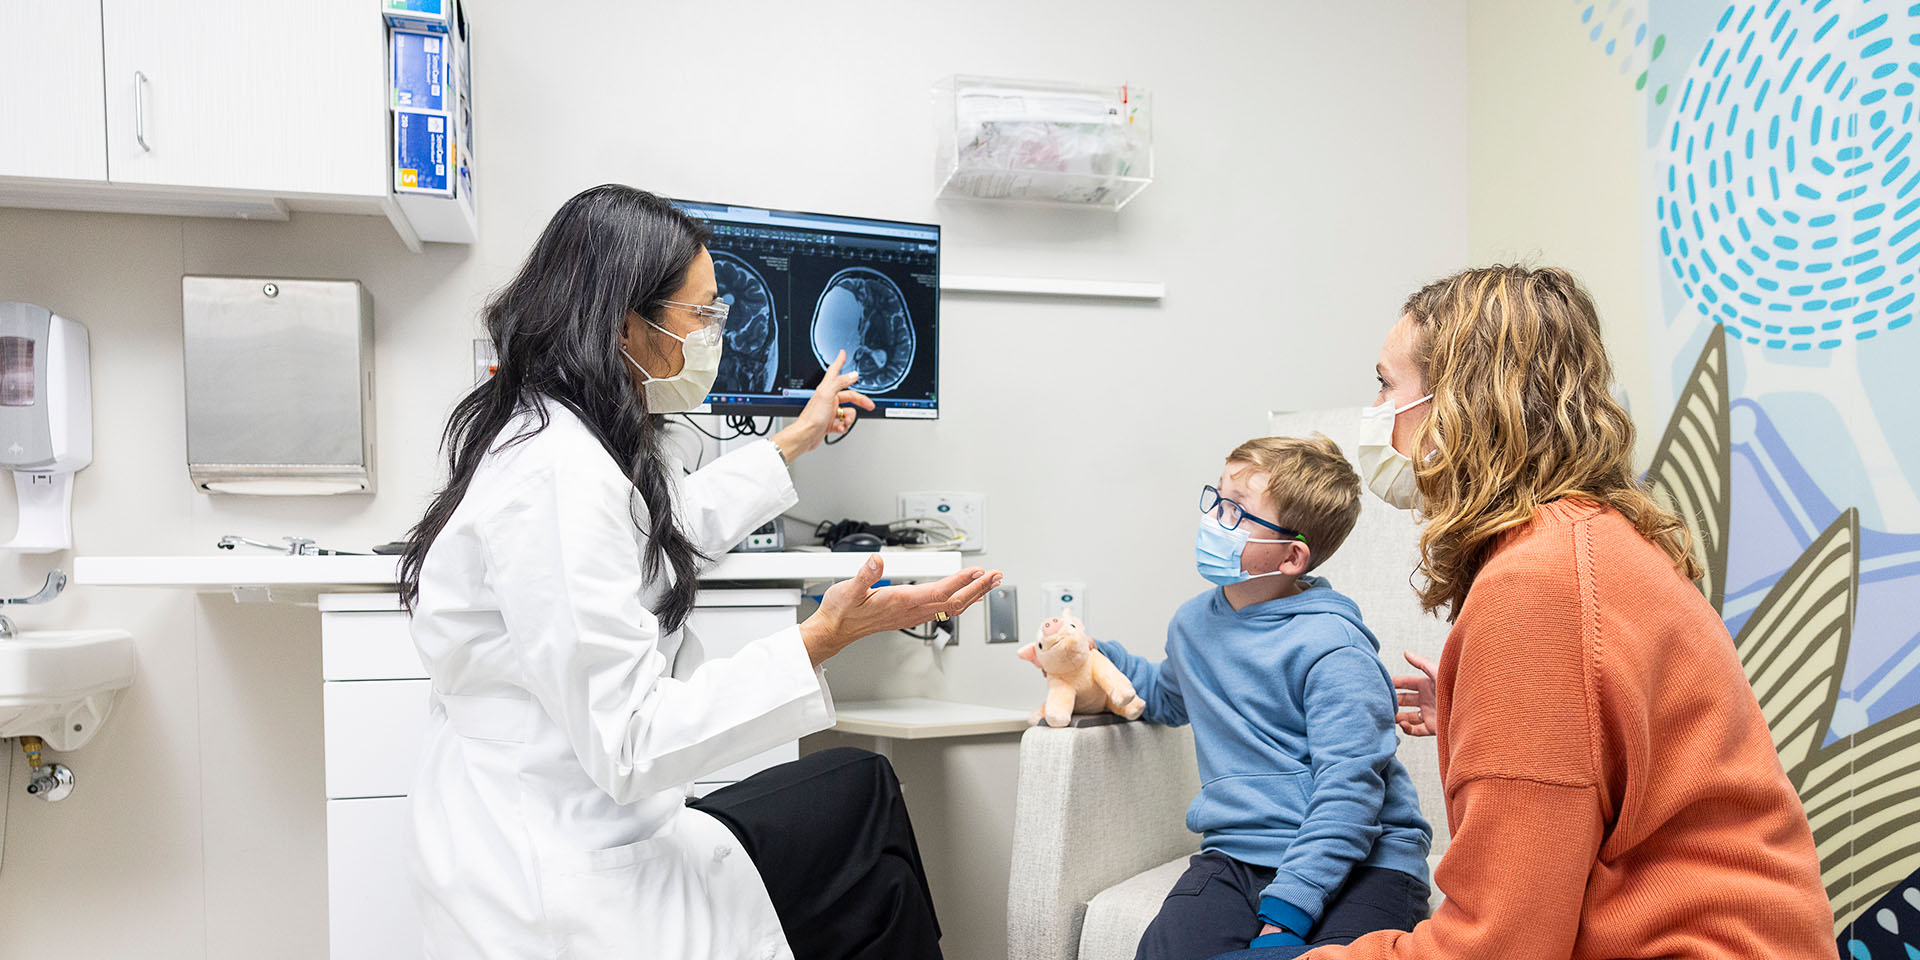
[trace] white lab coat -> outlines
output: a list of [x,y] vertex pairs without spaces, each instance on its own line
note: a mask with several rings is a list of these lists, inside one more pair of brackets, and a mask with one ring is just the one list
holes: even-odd
[[[536,436],[486,456],[460,505],[425,557],[411,633],[433,680],[428,733],[412,797],[414,883],[430,955],[439,958],[788,958],[792,955],[756,868],[723,823],[684,806],[690,782],[712,771],[833,723],[833,708],[822,674],[811,665],[796,627],[756,641],[734,656],[703,662],[690,631],[662,633],[652,612],[667,584],[642,575],[643,533],[636,530],[629,509],[645,510],[621,469],[570,410],[550,402],[551,424]],[[677,500],[684,528],[703,551],[715,557],[797,501],[785,465],[773,444],[763,441],[733,452],[682,480]]]

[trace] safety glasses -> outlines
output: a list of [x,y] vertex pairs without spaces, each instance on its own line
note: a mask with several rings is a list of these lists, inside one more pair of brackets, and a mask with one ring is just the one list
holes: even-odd
[[724,329],[731,305],[723,301],[710,304],[696,304],[662,299],[654,302],[660,305],[679,307],[691,312],[702,322],[703,326]]

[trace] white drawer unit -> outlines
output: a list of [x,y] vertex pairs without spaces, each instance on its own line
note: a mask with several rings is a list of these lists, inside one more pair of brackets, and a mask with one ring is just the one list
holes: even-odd
[[326,796],[330,799],[404,796],[408,793],[419,763],[428,717],[429,680],[372,680],[329,682],[323,685],[325,777]]
[[409,790],[425,731],[429,683],[408,632],[408,622],[395,594],[328,595],[321,598],[324,745],[326,796],[330,799],[404,796]]
[[[407,797],[419,760],[427,720],[430,685],[413,644],[396,593],[320,595],[328,851],[330,957],[342,960],[417,960],[423,955],[419,923],[404,864],[410,842]],[[801,592],[790,589],[702,590],[688,624],[709,660],[730,656],[752,642],[794,625]],[[798,758],[798,739],[715,772],[694,787],[702,795],[766,768]]]
[[407,873],[406,858],[410,842],[409,803],[406,797],[329,800],[327,804],[330,956],[334,958],[417,960],[424,955],[420,924]]
[[[794,625],[799,600],[798,591],[775,589],[704,591],[698,595],[698,605],[689,619],[689,628],[700,639],[707,659],[725,658],[739,652],[750,643]],[[703,778],[695,789],[701,795],[770,767],[799,759],[797,739],[730,765]]]
[[417,769],[427,721],[430,685],[408,632],[408,620],[395,594],[324,594],[318,599],[321,612],[325,802],[327,806],[329,957],[339,960],[420,960],[424,955],[417,909],[412,897],[405,858],[410,846],[407,793]]
[[428,676],[411,639],[407,614],[399,608],[397,594],[366,594],[362,595],[328,595],[321,600],[322,661],[323,681],[401,679],[424,679]]

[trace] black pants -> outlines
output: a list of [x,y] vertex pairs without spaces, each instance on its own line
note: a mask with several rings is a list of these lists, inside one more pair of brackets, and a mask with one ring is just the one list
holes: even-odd
[[1343,886],[1329,901],[1315,928],[1306,934],[1307,946],[1246,950],[1265,924],[1257,917],[1261,892],[1274,878],[1275,870],[1241,862],[1216,851],[1205,851],[1191,858],[1188,868],[1164,901],[1160,911],[1143,936],[1135,960],[1203,960],[1234,951],[1245,951],[1246,960],[1273,960],[1296,956],[1318,946],[1350,943],[1362,935],[1384,929],[1408,930],[1427,915],[1428,886],[1423,880],[1399,871],[1357,866]]
[[761,875],[796,960],[938,960],[940,932],[915,838],[896,776],[887,759],[865,751],[839,747],[774,767],[706,796],[690,800],[688,805],[718,819],[735,835]]

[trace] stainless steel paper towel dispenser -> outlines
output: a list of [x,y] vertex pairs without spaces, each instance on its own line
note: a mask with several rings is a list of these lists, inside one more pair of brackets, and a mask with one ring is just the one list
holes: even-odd
[[371,297],[358,281],[186,276],[182,280],[187,414],[187,459],[191,482],[207,492],[267,495],[370,493],[375,489]]

